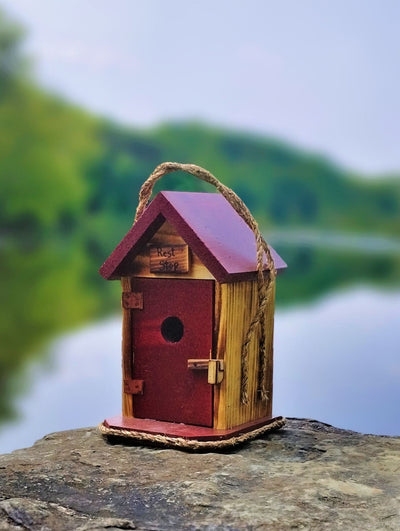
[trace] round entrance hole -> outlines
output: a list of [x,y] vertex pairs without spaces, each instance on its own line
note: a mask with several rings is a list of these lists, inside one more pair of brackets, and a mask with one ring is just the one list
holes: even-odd
[[178,318],[174,316],[165,318],[161,325],[161,333],[163,337],[166,341],[174,343],[178,342],[182,339],[184,331],[184,327],[182,321]]

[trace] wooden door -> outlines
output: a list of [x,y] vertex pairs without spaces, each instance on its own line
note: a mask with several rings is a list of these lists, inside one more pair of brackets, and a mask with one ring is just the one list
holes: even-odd
[[209,359],[212,348],[214,292],[214,281],[209,280],[151,279],[134,279],[134,291],[143,293],[143,309],[133,311],[133,363],[134,379],[144,380],[143,395],[134,395],[134,417],[213,427],[213,389],[207,380],[207,370],[194,370],[188,368],[188,359]]

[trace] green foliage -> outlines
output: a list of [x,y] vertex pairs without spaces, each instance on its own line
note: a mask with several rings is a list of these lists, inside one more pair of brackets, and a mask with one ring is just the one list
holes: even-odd
[[91,279],[93,264],[87,250],[87,238],[82,236],[76,227],[85,224],[89,189],[88,172],[99,155],[100,142],[97,136],[97,121],[85,113],[39,90],[24,78],[23,59],[20,53],[23,31],[0,11],[0,294],[0,417],[10,416],[10,397],[15,385],[15,377],[32,356],[37,355],[45,341],[54,334],[88,320],[102,311],[102,298],[107,299],[107,289],[100,298]]
[[[212,128],[198,123],[165,124],[152,130],[142,131],[122,129],[108,123],[100,123],[101,138],[105,144],[102,157],[96,170],[97,182],[101,184],[95,199],[97,210],[112,208],[118,217],[122,211],[128,212],[135,203],[139,186],[157,164],[166,160],[195,163],[207,168],[223,182],[235,190],[262,224],[280,228],[300,227],[341,231],[364,232],[400,236],[400,179],[370,181],[356,177],[340,169],[321,157],[306,154],[274,140]],[[187,175],[173,174],[163,179],[156,188],[202,191],[211,188]]]
[[96,147],[94,121],[81,112],[28,86],[18,85],[9,96],[0,101],[0,130],[4,132],[0,137],[0,186],[1,190],[0,203],[0,220],[3,227],[11,228],[28,225],[39,230],[53,229],[64,218],[77,216],[86,200],[88,192],[88,185],[84,176],[85,169],[96,154]]

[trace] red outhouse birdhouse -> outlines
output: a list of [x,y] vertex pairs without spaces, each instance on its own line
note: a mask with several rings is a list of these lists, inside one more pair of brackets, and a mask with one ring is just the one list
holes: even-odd
[[[123,334],[122,346],[123,394],[122,415],[105,420],[100,428],[105,435],[129,436],[141,440],[151,440],[195,448],[207,445],[230,445],[282,424],[282,417],[272,417],[272,379],[274,302],[275,274],[287,266],[273,249],[269,248],[274,270],[263,261],[265,300],[260,302],[260,276],[257,272],[257,248],[254,233],[238,212],[222,194],[212,193],[160,192],[151,202],[99,270],[104,279],[120,279],[122,284]],[[199,168],[191,165],[174,165],[173,169]],[[252,333],[248,329],[258,314]]]

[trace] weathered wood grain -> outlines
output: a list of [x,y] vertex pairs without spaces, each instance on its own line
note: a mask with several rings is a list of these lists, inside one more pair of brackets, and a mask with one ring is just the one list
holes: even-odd
[[[124,381],[132,379],[133,372],[132,365],[133,361],[132,344],[131,332],[132,328],[132,310],[123,306],[122,307],[122,411],[123,415],[129,417],[133,416],[133,401],[131,393],[126,393],[124,387]],[[132,289],[130,277],[122,277],[121,280],[122,293],[130,293]]]

